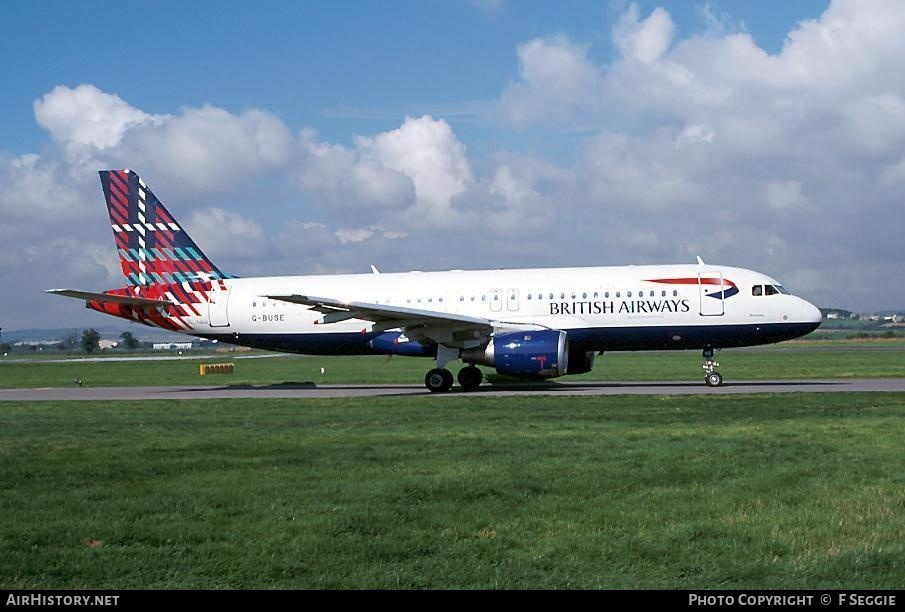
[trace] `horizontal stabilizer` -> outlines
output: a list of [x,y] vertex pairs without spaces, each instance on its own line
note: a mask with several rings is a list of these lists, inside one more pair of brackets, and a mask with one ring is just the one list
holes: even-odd
[[48,293],[90,301],[95,301],[105,303],[111,303],[126,304],[138,307],[152,308],[157,307],[168,306],[172,304],[170,301],[134,296],[109,294],[109,293],[83,291],[67,289],[54,289],[45,291]]

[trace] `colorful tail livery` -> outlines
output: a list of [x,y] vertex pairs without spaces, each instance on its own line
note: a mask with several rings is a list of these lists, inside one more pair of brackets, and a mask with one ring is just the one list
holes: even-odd
[[[716,349],[772,343],[804,335],[818,327],[822,315],[815,306],[785,290],[776,280],[753,270],[705,263],[656,265],[507,270],[503,269],[438,272],[349,274],[231,278],[212,263],[137,175],[128,170],[99,172],[126,286],[101,293],[59,288],[50,292],[83,300],[89,308],[132,321],[211,339],[260,349],[307,354],[372,354],[421,356],[436,359],[423,381],[431,392],[448,392],[456,380],[464,391],[476,390],[484,377],[478,366],[489,366],[505,376],[547,378],[590,371],[596,355],[606,351],[701,349],[706,385],[717,386],[723,381],[713,354]],[[457,359],[465,364],[456,378],[446,366]]]
[[137,174],[129,170],[112,170],[99,172],[123,273],[131,287],[142,287],[150,285],[215,280],[232,277],[223,273],[209,260]]
[[57,294],[85,300],[88,308],[147,325],[183,332],[194,330],[198,321],[208,317],[210,305],[228,290],[223,280],[234,278],[214,265],[150,190],[138,175],[128,169],[99,172],[122,270],[127,286],[100,293],[65,289],[50,291]]

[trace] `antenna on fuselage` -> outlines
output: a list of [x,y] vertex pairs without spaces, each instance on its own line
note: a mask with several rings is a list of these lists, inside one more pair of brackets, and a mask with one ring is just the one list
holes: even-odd
[[700,256],[696,256],[697,264],[701,266],[702,266],[706,265],[704,261]]

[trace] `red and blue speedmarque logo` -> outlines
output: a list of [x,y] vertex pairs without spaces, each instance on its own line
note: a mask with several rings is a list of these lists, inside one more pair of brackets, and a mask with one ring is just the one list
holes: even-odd
[[707,294],[707,297],[711,297],[717,299],[727,299],[739,293],[739,289],[733,281],[724,278],[716,277],[705,277],[700,277],[660,279],[646,279],[647,282],[666,284],[703,285],[709,285],[717,287],[722,290]]

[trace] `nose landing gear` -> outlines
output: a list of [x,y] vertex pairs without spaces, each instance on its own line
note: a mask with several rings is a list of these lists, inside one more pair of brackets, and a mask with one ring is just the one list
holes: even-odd
[[704,348],[702,355],[704,362],[702,367],[705,371],[705,383],[711,387],[717,387],[721,386],[723,379],[721,375],[717,370],[719,363],[714,360],[714,350],[712,347]]

